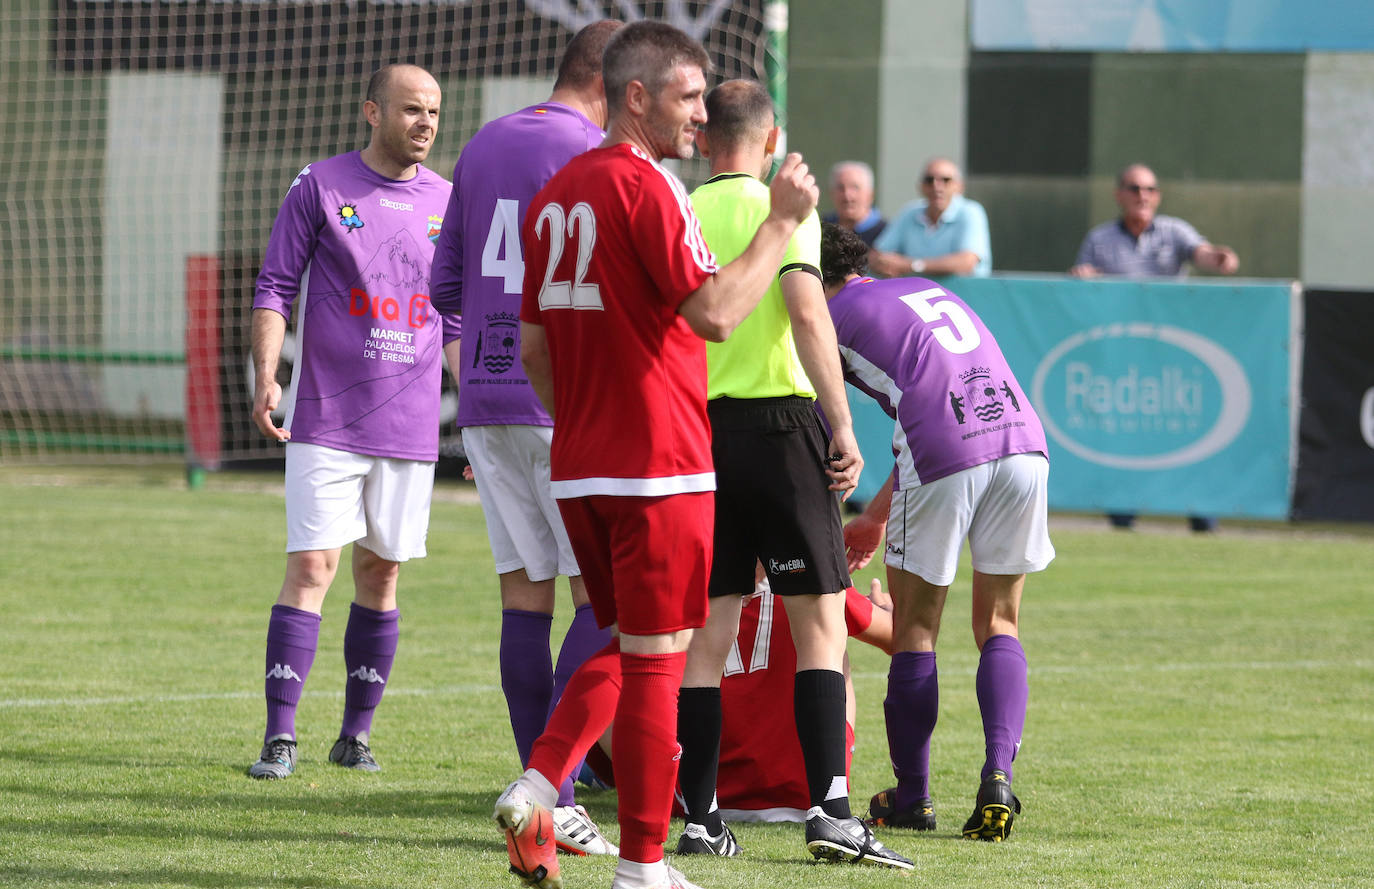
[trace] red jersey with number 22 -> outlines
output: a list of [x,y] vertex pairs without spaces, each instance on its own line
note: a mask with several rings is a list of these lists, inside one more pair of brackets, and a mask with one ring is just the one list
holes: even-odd
[[707,414],[705,346],[677,310],[684,299],[708,280],[717,268],[680,180],[635,147],[623,143],[589,151],[570,160],[532,200],[521,231],[526,253],[521,320],[544,327],[551,357],[556,416],[551,455],[552,491],[557,499],[598,495],[651,496],[715,490]]

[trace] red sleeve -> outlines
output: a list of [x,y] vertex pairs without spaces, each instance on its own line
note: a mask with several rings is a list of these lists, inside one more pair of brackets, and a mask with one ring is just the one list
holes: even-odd
[[521,226],[521,242],[524,252],[524,272],[520,313],[520,320],[532,324],[543,325],[539,301],[539,290],[543,283],[548,255],[548,244],[535,235],[535,207],[542,208],[546,202],[542,189],[531,202]]
[[874,605],[869,599],[858,592],[854,586],[850,586],[845,591],[845,617],[849,636],[857,636],[867,630],[871,624]]
[[684,186],[671,172],[643,159],[639,169],[641,186],[631,213],[630,228],[636,241],[635,250],[667,304],[674,309],[690,294],[700,287],[718,268],[715,258],[706,242]]

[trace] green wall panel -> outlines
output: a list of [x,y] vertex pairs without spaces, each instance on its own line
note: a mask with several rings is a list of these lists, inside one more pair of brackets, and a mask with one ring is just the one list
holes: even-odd
[[817,0],[794,0],[790,5],[789,36],[789,148],[803,153],[822,184],[822,211],[831,209],[825,183],[830,165],[847,158],[861,160],[878,167],[878,122],[875,111],[878,104],[882,9],[882,0],[862,0],[841,5]]
[[1094,61],[1092,111],[1091,167],[1096,175],[1113,175],[1125,164],[1137,161],[1149,164],[1161,178],[1292,182],[1301,179],[1304,61],[1300,54],[1125,54],[1099,54]]
[[988,212],[995,271],[1064,272],[1071,264],[1086,228],[1085,221],[1089,216],[1088,188],[1083,179],[1072,177],[987,176],[973,175],[968,179],[967,194],[982,203]]
[[969,175],[1023,174],[1032,175],[1086,175],[1089,171],[1092,55],[1083,53],[974,53],[969,58],[967,163]]

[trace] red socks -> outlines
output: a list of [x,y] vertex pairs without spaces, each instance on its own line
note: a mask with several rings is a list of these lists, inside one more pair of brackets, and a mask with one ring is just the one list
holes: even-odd
[[686,661],[686,653],[651,655],[621,654],[624,684],[615,716],[612,745],[619,798],[620,851],[623,859],[645,863],[661,860],[668,833],[680,751],[677,739],[678,692]]

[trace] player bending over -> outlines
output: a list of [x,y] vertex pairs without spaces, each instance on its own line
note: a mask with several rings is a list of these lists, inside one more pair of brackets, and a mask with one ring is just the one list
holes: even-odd
[[888,530],[885,562],[894,608],[894,650],[885,705],[890,753],[898,785],[874,796],[869,813],[877,824],[933,830],[936,818],[929,792],[930,741],[939,708],[935,649],[943,607],[965,537],[972,556],[972,619],[974,640],[981,653],[975,685],[985,734],[985,758],[973,813],[962,830],[966,837],[997,841],[1008,836],[1021,805],[1011,789],[1012,763],[1020,746],[1028,699],[1026,658],[1018,638],[1019,607],[1026,574],[1043,570],[1055,556],[1047,531],[1047,446],[1042,426],[989,330],[970,307],[947,289],[925,278],[875,279],[863,276],[868,249],[856,235],[828,224],[822,235],[822,276],[848,381],[875,399],[895,421],[896,463],[892,478],[844,531],[851,571],[868,564]]

